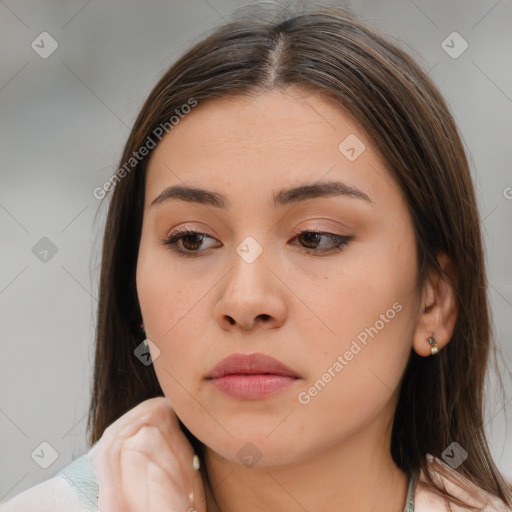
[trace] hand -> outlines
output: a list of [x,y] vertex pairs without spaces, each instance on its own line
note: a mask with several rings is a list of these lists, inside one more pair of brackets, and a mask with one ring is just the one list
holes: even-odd
[[[90,457],[98,478],[99,488],[98,510],[106,512],[206,512],[204,488],[200,472],[194,469],[192,465],[194,450],[180,428],[177,417],[169,401],[164,396],[146,400],[127,412],[108,427],[104,432],[101,438],[90,450]],[[193,500],[188,496],[193,492]]]

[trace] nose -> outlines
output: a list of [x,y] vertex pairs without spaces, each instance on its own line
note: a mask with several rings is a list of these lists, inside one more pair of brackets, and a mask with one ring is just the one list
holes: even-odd
[[279,327],[285,322],[287,311],[284,286],[280,280],[275,277],[276,272],[269,269],[265,261],[261,256],[250,264],[236,254],[234,258],[234,267],[227,275],[224,288],[221,296],[214,309],[214,317],[219,326],[226,331],[250,331],[255,328],[272,329]]

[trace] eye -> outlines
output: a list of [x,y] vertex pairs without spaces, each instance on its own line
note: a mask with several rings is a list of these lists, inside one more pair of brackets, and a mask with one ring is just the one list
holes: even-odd
[[202,254],[198,251],[205,238],[213,238],[205,233],[197,232],[187,228],[185,228],[174,232],[169,237],[164,240],[163,244],[170,246],[170,249],[179,254],[185,256],[197,256]]
[[[297,233],[293,240],[297,239],[301,241],[301,245],[309,251],[307,252],[313,251],[314,253],[325,254],[340,251],[354,238],[351,236],[343,236],[332,233],[319,231],[310,229],[303,229]],[[328,243],[330,247],[318,249],[322,238],[327,239]]]

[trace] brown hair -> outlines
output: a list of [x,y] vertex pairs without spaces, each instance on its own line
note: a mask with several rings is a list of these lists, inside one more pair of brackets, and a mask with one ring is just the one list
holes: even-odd
[[[399,44],[386,38],[345,9],[326,7],[270,18],[264,13],[229,21],[189,49],[159,80],[144,104],[128,137],[119,167],[125,166],[111,195],[103,241],[94,374],[88,426],[90,445],[96,443],[111,423],[143,400],[163,394],[152,365],[144,366],[133,354],[143,339],[135,276],[143,212],[146,166],[150,155],[134,163],[133,156],[156,130],[192,99],[198,102],[225,95],[254,95],[293,85],[336,102],[354,115],[380,152],[401,189],[414,223],[419,263],[418,287],[424,284],[430,271],[442,272],[435,254],[445,252],[454,264],[456,278],[451,282],[458,300],[459,315],[451,342],[434,357],[423,358],[411,350],[393,423],[391,451],[395,463],[409,475],[421,469],[426,475],[433,491],[456,504],[465,505],[433,482],[427,463],[427,453],[437,458],[455,440],[470,454],[457,471],[485,491],[511,505],[512,491],[493,462],[486,440],[483,419],[483,391],[491,340],[486,275],[478,210],[466,155],[454,120],[438,89],[414,60],[402,50]],[[202,444],[181,425],[196,450],[201,453]],[[133,169],[125,171],[130,160]]]

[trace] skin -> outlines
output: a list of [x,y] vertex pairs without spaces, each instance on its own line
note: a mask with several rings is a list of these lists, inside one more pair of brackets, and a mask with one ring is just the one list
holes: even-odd
[[[348,112],[321,97],[292,88],[254,97],[226,97],[200,103],[154,149],[147,170],[144,216],[137,269],[137,288],[146,335],[161,350],[153,365],[164,394],[185,426],[206,445],[205,465],[213,491],[206,500],[208,511],[346,511],[403,510],[408,477],[393,463],[390,452],[391,427],[401,379],[412,347],[421,357],[431,355],[427,337],[435,334],[440,351],[451,339],[457,314],[453,292],[445,280],[436,275],[421,289],[416,288],[417,258],[413,225],[401,192],[371,141]],[[298,371],[300,378],[286,389],[265,400],[236,400],[221,393],[205,378],[218,362],[232,353],[266,353]],[[372,202],[345,196],[314,198],[296,204],[276,207],[270,198],[279,190],[308,183],[321,183],[338,180],[364,191]],[[299,403],[298,394],[307,391],[348,349],[359,334],[385,315],[395,302],[402,307],[367,343],[307,404]],[[174,200],[151,206],[151,202],[167,187],[178,184],[203,188],[226,195],[230,207],[222,208]],[[183,257],[162,243],[171,232],[186,227],[209,236],[178,245],[202,256]],[[354,237],[341,251],[327,252],[332,245],[330,238],[297,237],[296,230],[303,228]],[[367,148],[352,162],[337,147],[350,134],[355,134]],[[235,249],[249,235],[264,249],[254,262],[246,263]],[[236,453],[249,441],[260,458],[252,468],[243,464]],[[450,272],[450,260],[440,253],[440,265]]]

